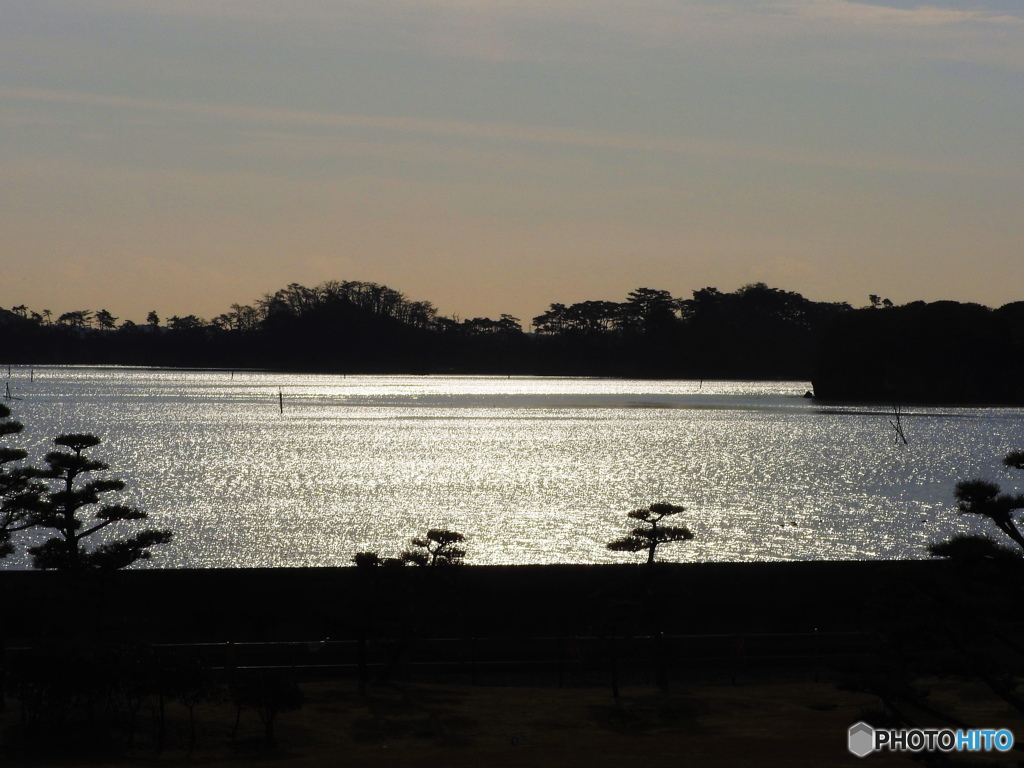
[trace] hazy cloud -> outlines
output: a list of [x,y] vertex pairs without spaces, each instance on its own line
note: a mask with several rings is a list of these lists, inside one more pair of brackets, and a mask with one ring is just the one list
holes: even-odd
[[[1019,36],[1005,42],[986,35],[996,29],[1024,30],[1024,11],[1005,0],[990,0],[965,6],[952,0],[869,2],[848,0],[644,0],[627,5],[618,0],[569,0],[555,3],[532,0],[387,0],[106,0],[93,0],[85,6],[64,0],[32,0],[36,15],[60,18],[63,9],[78,15],[173,19],[185,24],[218,23],[233,34],[249,35],[254,42],[291,39],[291,45],[317,48],[335,44],[356,50],[404,52],[445,59],[586,63],[623,61],[661,49],[685,54],[697,50],[713,55],[724,50],[743,59],[746,45],[761,46],[824,33],[841,40],[888,40],[901,35],[938,44],[931,55],[988,61],[1012,57],[1003,46],[1024,48]],[[949,30],[957,34],[955,50],[950,50]],[[942,34],[933,38],[920,36],[929,31]],[[780,59],[794,54],[780,49]]]
[[910,26],[944,26],[976,22],[992,24],[1020,24],[1024,19],[998,11],[991,11],[975,7],[970,9],[944,8],[924,4],[911,7],[897,7],[880,3],[857,2],[853,0],[773,0],[764,4],[768,8],[802,18],[858,25],[887,26],[893,25]]
[[783,146],[692,137],[660,138],[624,133],[523,124],[406,118],[253,107],[243,105],[179,102],[64,91],[0,86],[0,98],[172,113],[234,121],[240,124],[247,135],[254,125],[285,125],[327,129],[368,129],[406,134],[420,134],[473,141],[562,145],[583,148],[692,156],[698,158],[722,158],[786,164],[801,164],[825,168],[1019,178],[1024,169],[1014,164],[993,167],[924,161],[919,159]]

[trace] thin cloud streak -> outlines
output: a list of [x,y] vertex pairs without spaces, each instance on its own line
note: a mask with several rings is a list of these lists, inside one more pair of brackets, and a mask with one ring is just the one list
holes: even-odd
[[[196,23],[220,21],[259,27],[328,32],[351,46],[419,53],[434,57],[487,61],[579,62],[602,59],[609,47],[624,46],[635,51],[682,46],[711,50],[748,41],[780,40],[823,31],[851,39],[870,37],[923,39],[941,45],[950,31],[960,35],[957,57],[991,61],[987,31],[1024,28],[1024,15],[975,6],[965,9],[923,4],[910,8],[893,7],[880,2],[849,0],[646,0],[627,9],[619,0],[567,0],[555,4],[533,0],[496,0],[484,4],[473,0],[392,0],[385,4],[370,0],[305,0],[300,4],[287,0],[181,0],[172,3],[143,0],[94,0],[89,8],[113,14],[173,18]],[[1018,66],[1024,66],[1020,58],[1004,52]]]
[[995,13],[979,9],[961,10],[925,5],[918,5],[911,9],[897,8],[875,3],[857,2],[850,0],[785,0],[767,3],[765,7],[805,19],[832,21],[860,25],[893,25],[935,27],[973,23],[1022,25],[1024,19],[1003,13]]
[[480,140],[573,146],[583,148],[686,155],[696,158],[713,158],[802,165],[845,170],[936,174],[969,177],[1018,179],[1024,177],[1024,169],[1005,165],[999,168],[953,165],[902,158],[861,155],[845,155],[826,152],[756,146],[737,142],[694,138],[664,139],[620,133],[607,133],[518,124],[341,114],[236,105],[170,101],[48,89],[0,86],[0,98],[71,105],[165,112],[237,121],[247,126],[270,124],[341,129],[368,129]]
[[305,0],[299,7],[291,0],[181,0],[171,3],[148,0],[95,0],[91,6],[115,12],[207,19],[220,18],[282,22],[302,19],[307,23],[320,23],[357,18],[367,10],[392,18],[415,11],[461,14],[478,14],[492,18],[523,18],[531,16],[613,19],[635,18],[647,11],[662,17],[670,13],[682,17],[688,14],[740,14],[765,8],[775,8],[812,18],[832,18],[868,22],[934,25],[973,22],[1021,23],[1022,19],[1006,12],[985,10],[976,3],[972,8],[952,9],[923,3],[910,8],[896,8],[881,2],[865,2],[861,0],[733,0],[729,2],[679,2],[675,0],[647,0],[637,7],[638,13],[622,13],[622,4],[614,0],[565,0],[555,5],[539,0],[492,0],[483,6],[476,0],[392,0],[384,11],[379,3],[351,1],[341,4],[333,0]]

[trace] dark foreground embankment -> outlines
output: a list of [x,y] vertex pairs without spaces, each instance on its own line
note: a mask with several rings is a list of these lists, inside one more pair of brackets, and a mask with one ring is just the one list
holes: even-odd
[[0,571],[0,598],[3,602],[6,641],[34,643],[80,631],[163,642],[222,642],[228,640],[288,640],[354,637],[363,628],[409,626],[420,636],[492,636],[597,634],[656,630],[671,633],[856,631],[869,628],[871,603],[902,580],[926,581],[951,564],[937,561],[658,564],[654,569],[632,565],[590,565],[470,566],[456,569],[360,568],[137,570],[76,579],[52,572]]

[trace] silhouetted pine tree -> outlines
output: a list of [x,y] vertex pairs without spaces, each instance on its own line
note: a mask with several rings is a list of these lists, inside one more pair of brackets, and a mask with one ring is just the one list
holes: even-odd
[[[53,530],[57,535],[42,544],[29,549],[35,567],[68,571],[123,568],[141,559],[149,559],[151,547],[170,542],[172,535],[168,530],[145,529],[129,537],[113,540],[88,550],[84,540],[117,523],[144,520],[149,516],[140,509],[118,504],[101,505],[101,495],[123,490],[124,482],[118,479],[85,479],[91,473],[108,469],[108,464],[85,456],[84,451],[100,444],[100,438],[89,434],[65,434],[54,439],[54,444],[70,450],[49,452],[45,457],[48,468],[40,474],[55,484],[43,495],[33,516],[34,526]],[[92,508],[91,520],[86,516]]]
[[[1024,554],[1024,538],[1020,526],[1020,520],[1014,516],[1024,510],[1024,494],[1004,492],[998,484],[984,479],[976,478],[958,482],[955,487],[954,496],[958,503],[958,509],[961,514],[973,514],[990,519],[1000,531],[1023,549],[1010,548],[983,535],[956,535],[946,541],[929,544],[929,552],[933,555],[958,558],[977,559],[983,557],[1014,556],[1019,557]],[[1009,453],[1003,460],[1003,465],[1012,469],[1024,469],[1024,451],[1017,450]]]
[[629,517],[645,524],[633,529],[630,534],[607,544],[608,549],[615,551],[640,552],[646,550],[648,554],[647,564],[654,563],[657,546],[662,544],[689,540],[694,537],[690,530],[681,526],[661,525],[662,520],[685,511],[684,507],[663,503],[656,503],[647,508],[634,510],[628,513]]
[[[43,486],[36,480],[38,472],[30,467],[21,466],[17,464],[28,456],[26,451],[0,444],[0,558],[5,557],[15,551],[11,539],[11,534],[32,526],[31,513],[38,502]],[[11,418],[11,410],[5,405],[0,404],[0,437],[17,434],[23,430],[23,424]]]
[[461,565],[466,554],[465,550],[456,546],[465,540],[465,536],[457,532],[438,529],[429,529],[425,537],[416,537],[411,540],[412,547],[401,554],[401,560],[414,565],[429,566]]

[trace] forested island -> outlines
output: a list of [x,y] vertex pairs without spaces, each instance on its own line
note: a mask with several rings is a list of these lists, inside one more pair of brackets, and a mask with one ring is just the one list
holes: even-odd
[[681,299],[664,290],[637,288],[622,301],[589,300],[569,305],[554,303],[526,327],[517,317],[459,319],[441,316],[429,301],[413,301],[395,289],[371,282],[331,281],[311,288],[293,283],[248,305],[235,304],[210,321],[193,315],[162,317],[151,311],[143,324],[119,319],[106,310],[36,311],[24,305],[0,310],[0,332],[6,364],[103,364],[180,367],[251,368],[330,373],[494,374],[812,380],[815,395],[824,399],[904,402],[1024,403],[1024,301],[995,308],[952,301],[900,305],[872,295],[867,306],[856,308],[845,302],[815,302],[797,293],[754,283],[730,293],[709,286]]

